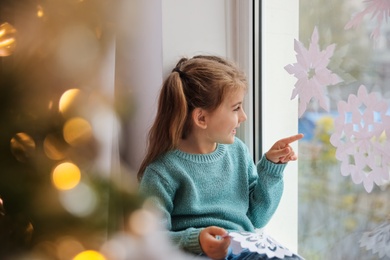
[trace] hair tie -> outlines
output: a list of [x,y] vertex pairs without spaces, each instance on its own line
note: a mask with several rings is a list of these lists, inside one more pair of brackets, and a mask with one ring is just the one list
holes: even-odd
[[180,77],[182,78],[185,77],[185,73],[181,71],[178,67],[176,67],[171,71],[174,72],[178,72]]

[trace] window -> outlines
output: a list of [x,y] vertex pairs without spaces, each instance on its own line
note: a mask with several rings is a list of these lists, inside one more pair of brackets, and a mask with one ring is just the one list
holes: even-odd
[[[390,155],[389,147],[390,123],[390,93],[388,87],[390,79],[390,52],[389,39],[390,25],[387,21],[389,17],[390,2],[376,0],[366,1],[360,0],[338,1],[316,0],[284,1],[263,1],[261,5],[262,45],[261,65],[263,133],[264,147],[268,147],[278,134],[290,134],[298,131],[306,135],[297,148],[299,152],[297,188],[297,201],[293,191],[282,206],[283,215],[270,224],[278,234],[273,236],[288,245],[294,245],[288,234],[280,231],[286,220],[295,214],[295,205],[298,211],[296,222],[297,246],[301,255],[308,259],[377,259],[390,257],[390,204],[388,200],[390,193],[389,183]],[[294,189],[294,180],[289,179],[293,173],[287,169],[285,181],[288,189]],[[304,73],[306,82],[295,88],[298,81],[297,72]],[[318,92],[311,92],[316,79]],[[288,214],[289,205],[292,215]]]

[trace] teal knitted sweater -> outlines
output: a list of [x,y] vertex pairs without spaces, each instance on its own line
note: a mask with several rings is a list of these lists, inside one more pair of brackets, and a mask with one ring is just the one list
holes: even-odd
[[247,147],[240,139],[236,138],[233,144],[218,144],[217,149],[209,154],[190,154],[177,150],[170,151],[148,166],[145,171],[140,183],[139,192],[144,196],[152,198],[161,212],[170,236],[175,244],[184,250],[196,254],[202,253],[198,237],[201,229],[210,226],[218,226],[228,230],[245,231],[253,231],[266,225],[276,210],[283,192],[283,171],[286,164],[275,164],[267,160],[264,156],[255,166]]

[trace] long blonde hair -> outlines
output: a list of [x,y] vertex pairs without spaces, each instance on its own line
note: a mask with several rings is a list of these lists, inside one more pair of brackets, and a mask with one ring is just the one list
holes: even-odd
[[147,166],[154,161],[160,156],[171,150],[176,149],[181,139],[185,139],[190,134],[192,127],[192,122],[191,113],[196,108],[201,108],[211,112],[215,110],[222,102],[226,95],[228,93],[239,88],[247,89],[247,82],[244,73],[237,68],[234,64],[222,58],[215,56],[208,56],[200,55],[190,59],[184,58],[180,59],[176,66],[165,80],[161,89],[159,97],[157,115],[149,133],[147,153],[141,165],[137,176],[140,181]]

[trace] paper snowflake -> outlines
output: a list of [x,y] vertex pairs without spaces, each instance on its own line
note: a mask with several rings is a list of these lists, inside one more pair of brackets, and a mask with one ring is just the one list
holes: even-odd
[[325,50],[321,51],[318,43],[319,37],[317,27],[315,27],[311,37],[311,40],[308,51],[301,42],[294,40],[294,48],[297,54],[296,55],[297,62],[293,64],[289,64],[284,67],[287,72],[294,75],[298,79],[294,86],[295,87],[292,93],[291,99],[293,99],[299,94],[299,117],[301,117],[305,111],[309,102],[313,99],[318,100],[321,107],[328,112],[329,108],[329,100],[326,94],[326,87],[329,85],[334,85],[342,81],[339,76],[331,72],[327,67],[332,56],[336,45],[334,44],[328,46]]
[[338,102],[338,109],[339,115],[335,122],[335,131],[331,136],[330,140],[331,144],[337,148],[336,153],[336,158],[342,162],[341,167],[341,172],[343,176],[351,175],[352,181],[356,184],[362,183],[367,192],[371,192],[374,184],[381,185],[387,180],[389,180],[390,156],[390,141],[386,138],[390,136],[390,116],[387,114],[388,106],[386,102],[379,99],[375,93],[368,94],[365,85],[360,85],[357,96],[351,94],[348,99],[348,102],[342,101]]
[[257,230],[257,232],[247,232],[243,231],[239,232],[229,232],[229,235],[232,239],[231,245],[233,250],[233,253],[237,254],[243,249],[247,249],[252,252],[256,252],[262,255],[267,255],[268,258],[278,258],[282,259],[286,256],[295,256],[299,259],[303,259],[298,255],[291,252],[290,250],[283,246],[267,234],[262,230]]
[[373,254],[378,254],[379,258],[387,257],[386,259],[390,258],[390,222],[386,221],[372,231],[364,233],[360,240],[360,247],[364,247],[368,250],[372,250]]
[[386,20],[386,22],[390,14],[390,1],[388,0],[366,0],[362,2],[366,2],[366,8],[362,11],[357,14],[345,25],[345,29],[355,28],[359,26],[361,23],[365,15],[371,13],[372,15],[371,19],[375,18],[376,16],[377,24],[371,34],[372,39],[373,38],[377,38],[379,36],[381,27],[384,20]]

